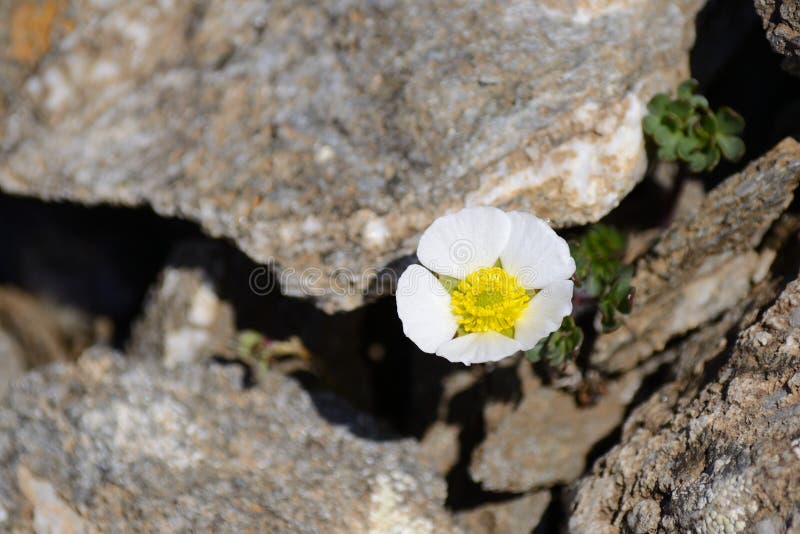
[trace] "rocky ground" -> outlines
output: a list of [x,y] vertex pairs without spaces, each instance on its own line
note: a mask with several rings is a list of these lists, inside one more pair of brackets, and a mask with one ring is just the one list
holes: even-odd
[[[0,4],[0,474],[0,531],[37,533],[260,531],[272,532],[537,533],[800,532],[800,211],[796,193],[800,180],[800,3],[763,0],[430,2],[164,1],[9,0]],[[597,220],[616,225],[630,237],[625,259],[635,266],[633,309],[616,331],[588,337],[577,359],[554,367],[521,358],[466,368],[420,352],[404,337],[394,309],[391,280],[410,262],[421,230],[446,210],[485,203],[534,211],[572,237]],[[640,131],[646,101],[693,75],[714,106],[731,105],[747,119],[745,159],[696,178],[677,165],[657,164]]]

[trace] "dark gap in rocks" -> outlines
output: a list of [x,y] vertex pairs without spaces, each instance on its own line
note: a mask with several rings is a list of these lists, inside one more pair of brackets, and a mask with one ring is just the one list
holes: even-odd
[[103,206],[90,207],[67,203],[49,203],[32,198],[0,194],[0,234],[3,244],[3,259],[0,263],[0,283],[16,286],[34,295],[76,308],[93,316],[109,317],[114,325],[114,346],[121,347],[127,339],[132,321],[138,316],[147,290],[158,275],[175,241],[201,233],[197,226],[180,220],[160,217],[149,208],[122,208]]
[[328,315],[316,308],[310,299],[283,296],[276,276],[271,268],[256,263],[228,241],[203,237],[178,244],[166,264],[171,267],[203,269],[213,282],[220,298],[231,303],[235,311],[237,329],[256,330],[270,339],[282,340],[294,335],[300,337],[305,345],[315,356],[315,378],[305,375],[302,382],[307,389],[331,389],[340,393],[358,407],[367,410],[372,408],[368,382],[363,367],[358,360],[358,348],[363,320],[363,310],[333,315]]
[[[646,401],[664,385],[675,378],[672,368],[672,360],[661,364],[651,373],[645,376],[626,409],[622,420],[626,421],[634,410],[640,405]],[[672,340],[667,345],[663,351],[667,351],[679,345],[684,341],[686,336],[682,336]]]
[[609,433],[594,444],[587,454],[586,459],[586,472],[590,471],[596,460],[603,456],[617,444],[619,443],[622,435],[622,430],[624,423],[627,419],[627,416],[621,419],[621,423],[610,431]]
[[563,486],[554,486],[551,490],[551,500],[548,506],[545,510],[538,525],[534,529],[531,534],[551,534],[564,531],[567,524],[568,518],[567,509],[563,497]]
[[516,366],[496,366],[486,366],[486,372],[471,386],[453,396],[448,406],[447,422],[458,425],[461,429],[459,435],[459,456],[457,462],[445,476],[448,485],[447,508],[454,511],[470,509],[485,504],[506,501],[520,495],[512,492],[497,492],[486,490],[471,478],[469,468],[474,450],[486,438],[486,429],[483,408],[489,400],[506,402],[516,405],[521,397],[521,386],[516,371]]
[[[207,254],[194,258],[189,254],[179,255],[183,260],[173,266],[212,268],[219,296],[233,304],[237,318],[237,328],[256,330],[273,339],[284,339],[296,334],[315,356],[313,372],[292,372],[309,391],[332,390],[351,402],[358,408],[390,423],[394,431],[404,436],[420,437],[437,416],[436,408],[442,393],[442,379],[455,368],[446,361],[421,352],[403,333],[394,298],[382,298],[353,311],[329,315],[315,307],[311,300],[282,295],[274,273],[251,260],[230,243],[213,243],[219,250],[212,261]],[[263,277],[255,290],[252,283],[253,272]],[[218,263],[216,267],[209,267],[209,261]]]
[[[586,472],[590,471],[595,462],[612,449],[621,439],[623,426],[635,409],[653,395],[664,385],[674,378],[671,360],[660,365],[651,373],[644,377],[631,400],[625,408],[624,414],[619,425],[614,428],[604,437],[594,444],[587,455],[586,460]],[[669,350],[673,347],[679,345],[686,337],[682,336],[671,341],[664,350]]]
[[[786,236],[777,252],[776,259],[771,267],[769,276],[773,277],[777,282],[775,293],[776,297],[781,294],[790,283],[797,278],[800,267],[800,237],[797,232],[800,223],[797,219],[796,211],[800,201],[796,196],[791,206],[789,216],[794,215],[794,219],[789,223],[790,235]],[[734,327],[725,333],[726,347],[720,354],[705,363],[699,382],[702,385],[708,384],[716,379],[734,349],[738,337],[742,330],[741,325],[737,323]],[[765,240],[772,238],[781,239],[775,233],[787,229],[779,227],[786,219],[779,219],[769,231]],[[753,320],[753,324],[758,323],[774,302],[772,300],[769,304],[762,306],[758,311],[757,317]]]
[[775,260],[770,269],[770,274],[780,281],[779,291],[783,291],[786,286],[797,277],[800,269],[800,190],[796,190],[791,203],[782,216],[773,225],[764,238],[761,248],[768,247],[777,249]]
[[[0,194],[0,233],[3,245],[3,260],[0,264],[0,282],[95,316],[110,318],[114,326],[113,346],[124,351],[134,322],[141,316],[148,291],[153,288],[161,272],[168,266],[199,268],[208,274],[222,299],[230,302],[236,311],[238,329],[252,328],[276,340],[298,335],[315,356],[320,368],[291,374],[310,391],[333,390],[359,408],[389,422],[398,434],[419,436],[435,417],[435,409],[427,409],[438,402],[442,383],[438,377],[449,370],[448,363],[418,352],[402,333],[402,328],[394,310],[394,299],[383,299],[353,312],[327,315],[309,300],[283,296],[271,270],[254,262],[228,240],[207,237],[198,224],[158,215],[149,207],[89,206],[65,202],[46,202],[28,197]],[[411,371],[420,361],[441,363],[438,375]],[[430,401],[422,408],[412,400],[412,388],[429,390]],[[267,295],[251,287],[251,275],[258,270],[266,279]],[[245,371],[245,386],[253,384],[255,374]],[[374,356],[384,349],[384,357]]]
[[710,0],[698,15],[696,23],[697,38],[690,57],[692,75],[700,82],[699,91],[706,96],[714,109],[724,105],[738,111],[745,119],[746,125],[743,137],[747,151],[744,158],[738,163],[721,162],[717,168],[706,176],[705,183],[709,189],[776,145],[782,139],[790,135],[800,140],[800,80],[781,69],[782,56],[772,51],[751,0]]
[[437,420],[439,403],[443,393],[443,382],[447,374],[453,371],[453,365],[443,359],[422,352],[403,334],[402,325],[396,311],[395,298],[384,298],[368,306],[368,311],[365,315],[364,332],[361,341],[360,352],[365,355],[373,391],[375,413],[393,422],[397,430],[404,434],[420,438],[431,424]]

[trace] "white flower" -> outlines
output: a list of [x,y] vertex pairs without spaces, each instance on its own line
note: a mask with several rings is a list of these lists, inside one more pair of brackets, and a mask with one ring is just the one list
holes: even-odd
[[542,339],[559,328],[564,317],[572,312],[573,283],[570,279],[576,268],[566,242],[553,231],[546,222],[530,214],[519,212],[506,213],[493,207],[474,207],[438,218],[421,236],[416,254],[423,265],[411,265],[400,277],[396,293],[398,313],[405,333],[423,352],[434,353],[451,361],[467,364],[496,361],[522,350],[531,349]]

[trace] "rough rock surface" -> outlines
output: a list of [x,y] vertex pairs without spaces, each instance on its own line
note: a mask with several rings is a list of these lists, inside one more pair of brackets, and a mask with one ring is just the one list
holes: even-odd
[[15,339],[10,335],[4,329],[0,328],[0,399],[3,398],[8,387],[12,382],[22,375],[25,369],[25,359],[24,354]]
[[131,355],[142,357],[160,355],[166,367],[172,368],[180,364],[195,362],[218,355],[232,356],[236,332],[235,318],[232,306],[219,297],[212,281],[202,268],[167,267],[161,274],[159,282],[150,292],[143,316],[137,324],[132,335]]
[[752,284],[764,276],[775,257],[775,251],[769,249],[757,250],[762,239],[772,224],[792,201],[794,191],[800,181],[800,143],[787,138],[769,152],[715,188],[705,199],[696,212],[675,220],[651,251],[638,262],[633,284],[637,291],[633,309],[620,329],[597,338],[591,357],[592,363],[603,370],[615,372],[631,369],[648,356],[662,349],[671,338],[689,331],[716,317],[733,306],[747,294]]
[[474,509],[458,513],[456,517],[458,524],[467,532],[471,534],[530,534],[539,523],[545,511],[551,500],[550,492],[543,491],[533,493],[502,502],[484,505]]
[[452,532],[456,530],[442,506],[446,491],[444,481],[415,462],[416,446],[409,440],[395,441],[375,430],[374,423],[329,397],[311,397],[294,382],[277,373],[269,373],[263,384],[247,390],[241,389],[242,373],[238,366],[194,365],[167,370],[154,361],[134,361],[106,351],[91,350],[74,365],[56,364],[30,373],[14,385],[0,411],[0,529],[5,531],[72,532],[176,532],[217,530],[280,532]]
[[768,40],[775,51],[786,56],[785,65],[786,70],[800,76],[800,0],[754,0],[755,7],[763,22],[763,26],[766,31]]
[[715,324],[699,330],[673,350],[677,353],[676,377],[633,412],[624,427],[621,442],[595,464],[593,471],[581,482],[571,509],[570,530],[577,533],[734,532],[795,532],[800,526],[797,504],[800,500],[800,416],[800,280],[792,282],[755,324],[759,311],[775,294],[774,285],[765,282],[754,288],[750,295]]
[[307,1],[214,0],[158,1],[11,0],[0,7],[1,73],[8,73],[0,116],[0,188],[10,192],[89,203],[150,204],[157,212],[197,220],[210,234],[230,237],[256,261],[279,266],[283,291],[296,295],[312,293],[327,311],[358,307],[377,270],[415,249],[418,233],[443,212],[478,203],[529,209],[559,225],[594,221],[612,209],[643,175],[645,159],[640,123],[646,100],[655,92],[672,88],[688,74],[687,57],[701,0],[605,0],[478,2],[383,1],[366,3],[349,0]]
[[[470,475],[486,489],[497,491],[523,492],[573,481],[585,470],[586,457],[593,446],[621,423],[625,410],[641,382],[641,375],[633,371],[619,381],[610,383],[607,394],[602,397],[597,405],[589,407],[578,406],[573,395],[543,385],[535,379],[527,379],[523,398],[517,407],[508,414],[495,415],[487,414],[487,425],[491,429],[486,438],[473,454]],[[499,420],[495,429],[491,419]],[[530,366],[526,360],[521,364]]]

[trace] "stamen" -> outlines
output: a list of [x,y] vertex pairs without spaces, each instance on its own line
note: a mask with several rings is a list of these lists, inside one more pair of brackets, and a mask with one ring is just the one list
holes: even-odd
[[453,313],[458,317],[459,330],[467,333],[495,331],[512,336],[514,326],[532,298],[519,283],[517,279],[500,267],[490,267],[475,271],[459,282],[452,294],[451,304]]

